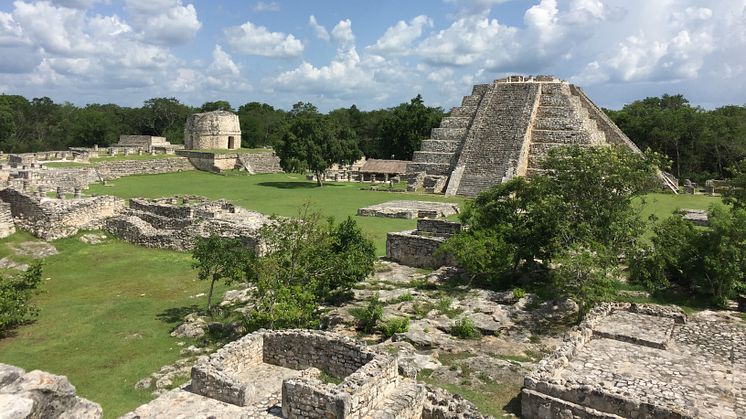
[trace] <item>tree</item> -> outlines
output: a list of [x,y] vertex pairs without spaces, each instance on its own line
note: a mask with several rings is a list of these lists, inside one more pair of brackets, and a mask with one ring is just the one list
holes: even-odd
[[198,280],[210,280],[210,285],[207,302],[207,308],[208,312],[212,311],[212,298],[215,284],[222,280],[229,284],[240,280],[245,271],[246,267],[254,258],[253,254],[240,240],[233,238],[223,238],[214,234],[207,238],[198,238],[195,244],[192,256],[194,260],[192,267],[198,270]]
[[354,132],[349,127],[338,127],[333,125],[328,117],[321,115],[312,104],[297,103],[290,113],[290,120],[283,129],[282,139],[276,150],[284,170],[291,172],[299,172],[312,171],[316,176],[318,185],[322,186],[323,172],[333,164],[350,164],[359,159],[362,155],[357,143]]
[[319,214],[311,212],[308,205],[302,208],[298,218],[278,218],[262,228],[260,235],[266,244],[266,254],[252,260],[246,271],[246,280],[256,287],[254,308],[247,314],[251,324],[257,327],[279,328],[290,327],[314,327],[318,325],[320,305],[338,301],[348,295],[352,286],[372,273],[375,256],[375,249],[371,241],[366,238],[353,219],[349,218],[340,224],[335,224],[332,219],[323,224]]
[[209,112],[213,111],[222,110],[231,112],[235,112],[232,107],[228,101],[221,100],[217,100],[219,101],[206,102],[200,107],[199,112]]
[[419,150],[423,140],[429,137],[432,129],[438,127],[443,116],[443,108],[434,108],[425,106],[421,95],[418,95],[408,103],[401,104],[392,110],[382,121],[380,131],[380,149],[385,158],[390,158],[406,160],[411,160],[414,151]]
[[724,202],[737,208],[746,209],[746,159],[742,160],[736,165],[729,170],[732,177],[729,181],[727,190],[723,194],[723,198]]
[[38,263],[31,264],[28,270],[16,276],[4,276],[0,277],[0,336],[5,334],[12,328],[27,322],[29,319],[38,315],[38,308],[30,302],[31,298],[39,292],[38,288],[42,280],[42,264]]
[[145,101],[140,113],[140,132],[146,135],[163,136],[168,138],[171,142],[178,143],[182,143],[184,127],[187,117],[194,111],[190,107],[182,104],[175,98],[153,98]]
[[[608,274],[617,263],[617,258],[635,247],[646,228],[632,199],[645,193],[658,182],[656,175],[659,159],[654,155],[646,157],[620,147],[574,147],[554,148],[541,163],[546,172],[529,179],[515,178],[479,194],[463,211],[459,218],[469,227],[445,242],[443,250],[451,252],[474,279],[504,288],[512,287],[517,279],[526,273],[539,274],[532,277],[543,281],[552,267],[562,266],[568,255],[568,249],[574,249],[577,255],[593,255],[582,262],[593,263],[603,274]],[[559,290],[586,292],[585,284]],[[593,269],[583,274],[586,279],[600,278]],[[574,271],[564,270],[570,277],[583,266],[573,266]]]
[[239,117],[242,134],[242,145],[249,147],[256,147],[276,144],[279,140],[281,135],[280,130],[286,119],[286,112],[275,108],[265,103],[250,102],[239,107],[237,114]]
[[552,287],[559,295],[571,298],[578,303],[580,309],[578,313],[581,320],[595,302],[611,298],[615,293],[613,278],[616,271],[615,266],[610,270],[604,268],[604,261],[599,259],[600,252],[594,250],[590,247],[582,245],[575,245],[560,255],[556,260],[556,267],[551,271]]

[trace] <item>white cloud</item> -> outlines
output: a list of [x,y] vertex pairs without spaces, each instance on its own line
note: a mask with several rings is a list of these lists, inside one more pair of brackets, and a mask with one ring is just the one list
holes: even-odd
[[198,18],[195,7],[191,4],[183,5],[182,0],[126,0],[125,6],[135,28],[143,32],[145,37],[149,40],[169,45],[183,44],[193,39],[202,25]]
[[468,15],[486,15],[494,5],[504,3],[512,0],[444,0],[445,3],[453,4],[458,10],[458,14],[463,16]]
[[89,8],[94,4],[100,0],[52,0],[52,3],[57,4],[64,7],[81,9],[85,9]]
[[506,60],[513,49],[512,45],[518,29],[500,24],[496,19],[490,19],[477,16],[468,16],[456,20],[451,26],[432,35],[421,42],[415,49],[415,53],[429,63],[435,65],[447,65],[464,66],[474,64],[480,61],[484,61],[488,56],[495,60],[504,55]]
[[291,34],[287,34],[280,32],[271,32],[265,27],[255,25],[248,21],[241,26],[226,28],[225,35],[228,42],[235,51],[245,54],[257,55],[271,57],[296,57],[301,55],[304,49],[303,44]]
[[387,29],[383,36],[376,41],[376,43],[368,48],[372,51],[384,54],[400,54],[409,52],[413,42],[422,36],[424,27],[433,27],[433,20],[424,15],[419,15],[414,18],[408,23],[404,21],[400,21],[395,25]]
[[276,1],[258,1],[253,7],[252,9],[257,12],[279,12],[281,9],[279,3]]
[[331,35],[333,39],[337,42],[343,47],[348,47],[355,44],[355,37],[352,31],[352,23],[350,19],[346,19],[340,21],[332,30]]
[[318,23],[316,17],[313,15],[309,15],[309,25],[313,29],[315,33],[318,38],[325,41],[329,41],[330,37],[329,33],[326,28]]

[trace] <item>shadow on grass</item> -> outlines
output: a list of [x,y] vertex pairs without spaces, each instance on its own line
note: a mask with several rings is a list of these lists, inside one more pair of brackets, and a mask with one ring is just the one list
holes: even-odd
[[[297,181],[295,182],[262,182],[257,184],[258,186],[278,188],[281,189],[309,189],[318,188],[318,185],[314,182],[307,182]],[[325,183],[322,187],[324,188],[331,187],[337,187],[342,185],[333,184],[329,183]]]
[[189,314],[197,312],[197,313],[201,313],[203,311],[198,305],[194,304],[193,305],[178,307],[169,308],[158,314],[156,316],[157,319],[169,324],[177,323],[183,321],[184,317]]

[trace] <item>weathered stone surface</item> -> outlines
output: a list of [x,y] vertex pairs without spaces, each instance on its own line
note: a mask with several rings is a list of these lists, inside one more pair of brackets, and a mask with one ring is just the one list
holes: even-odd
[[192,114],[187,119],[184,131],[184,141],[186,149],[239,149],[241,146],[241,133],[239,120],[238,116],[228,111],[222,110]]
[[97,419],[102,417],[102,410],[99,405],[76,396],[75,388],[65,377],[37,370],[26,373],[22,369],[4,364],[0,364],[0,418],[65,418]]
[[358,216],[369,216],[389,218],[403,218],[408,219],[446,217],[457,214],[459,211],[458,205],[453,203],[449,203],[422,201],[406,201],[396,200],[357,209]]

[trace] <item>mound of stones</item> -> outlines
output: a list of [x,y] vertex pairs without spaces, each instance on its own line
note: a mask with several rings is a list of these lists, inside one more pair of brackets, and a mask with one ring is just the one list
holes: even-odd
[[259,235],[260,228],[270,222],[269,218],[260,213],[241,208],[222,200],[212,201],[198,196],[178,196],[168,198],[152,199],[136,198],[130,199],[128,208],[118,216],[107,219],[105,223],[105,229],[114,236],[138,245],[154,248],[166,248],[181,251],[191,250],[197,237],[208,237],[214,234],[224,237],[234,237],[239,239],[246,245],[260,252],[261,250]]
[[41,418],[97,419],[103,416],[102,410],[99,405],[81,397],[76,396],[76,390],[66,377],[52,374],[37,370],[26,372],[20,368],[5,364],[0,364],[0,418],[26,419]]
[[458,204],[450,203],[423,201],[413,201],[395,200],[358,209],[357,214],[360,216],[370,216],[388,218],[402,218],[406,219],[447,217],[458,214],[459,210]]

